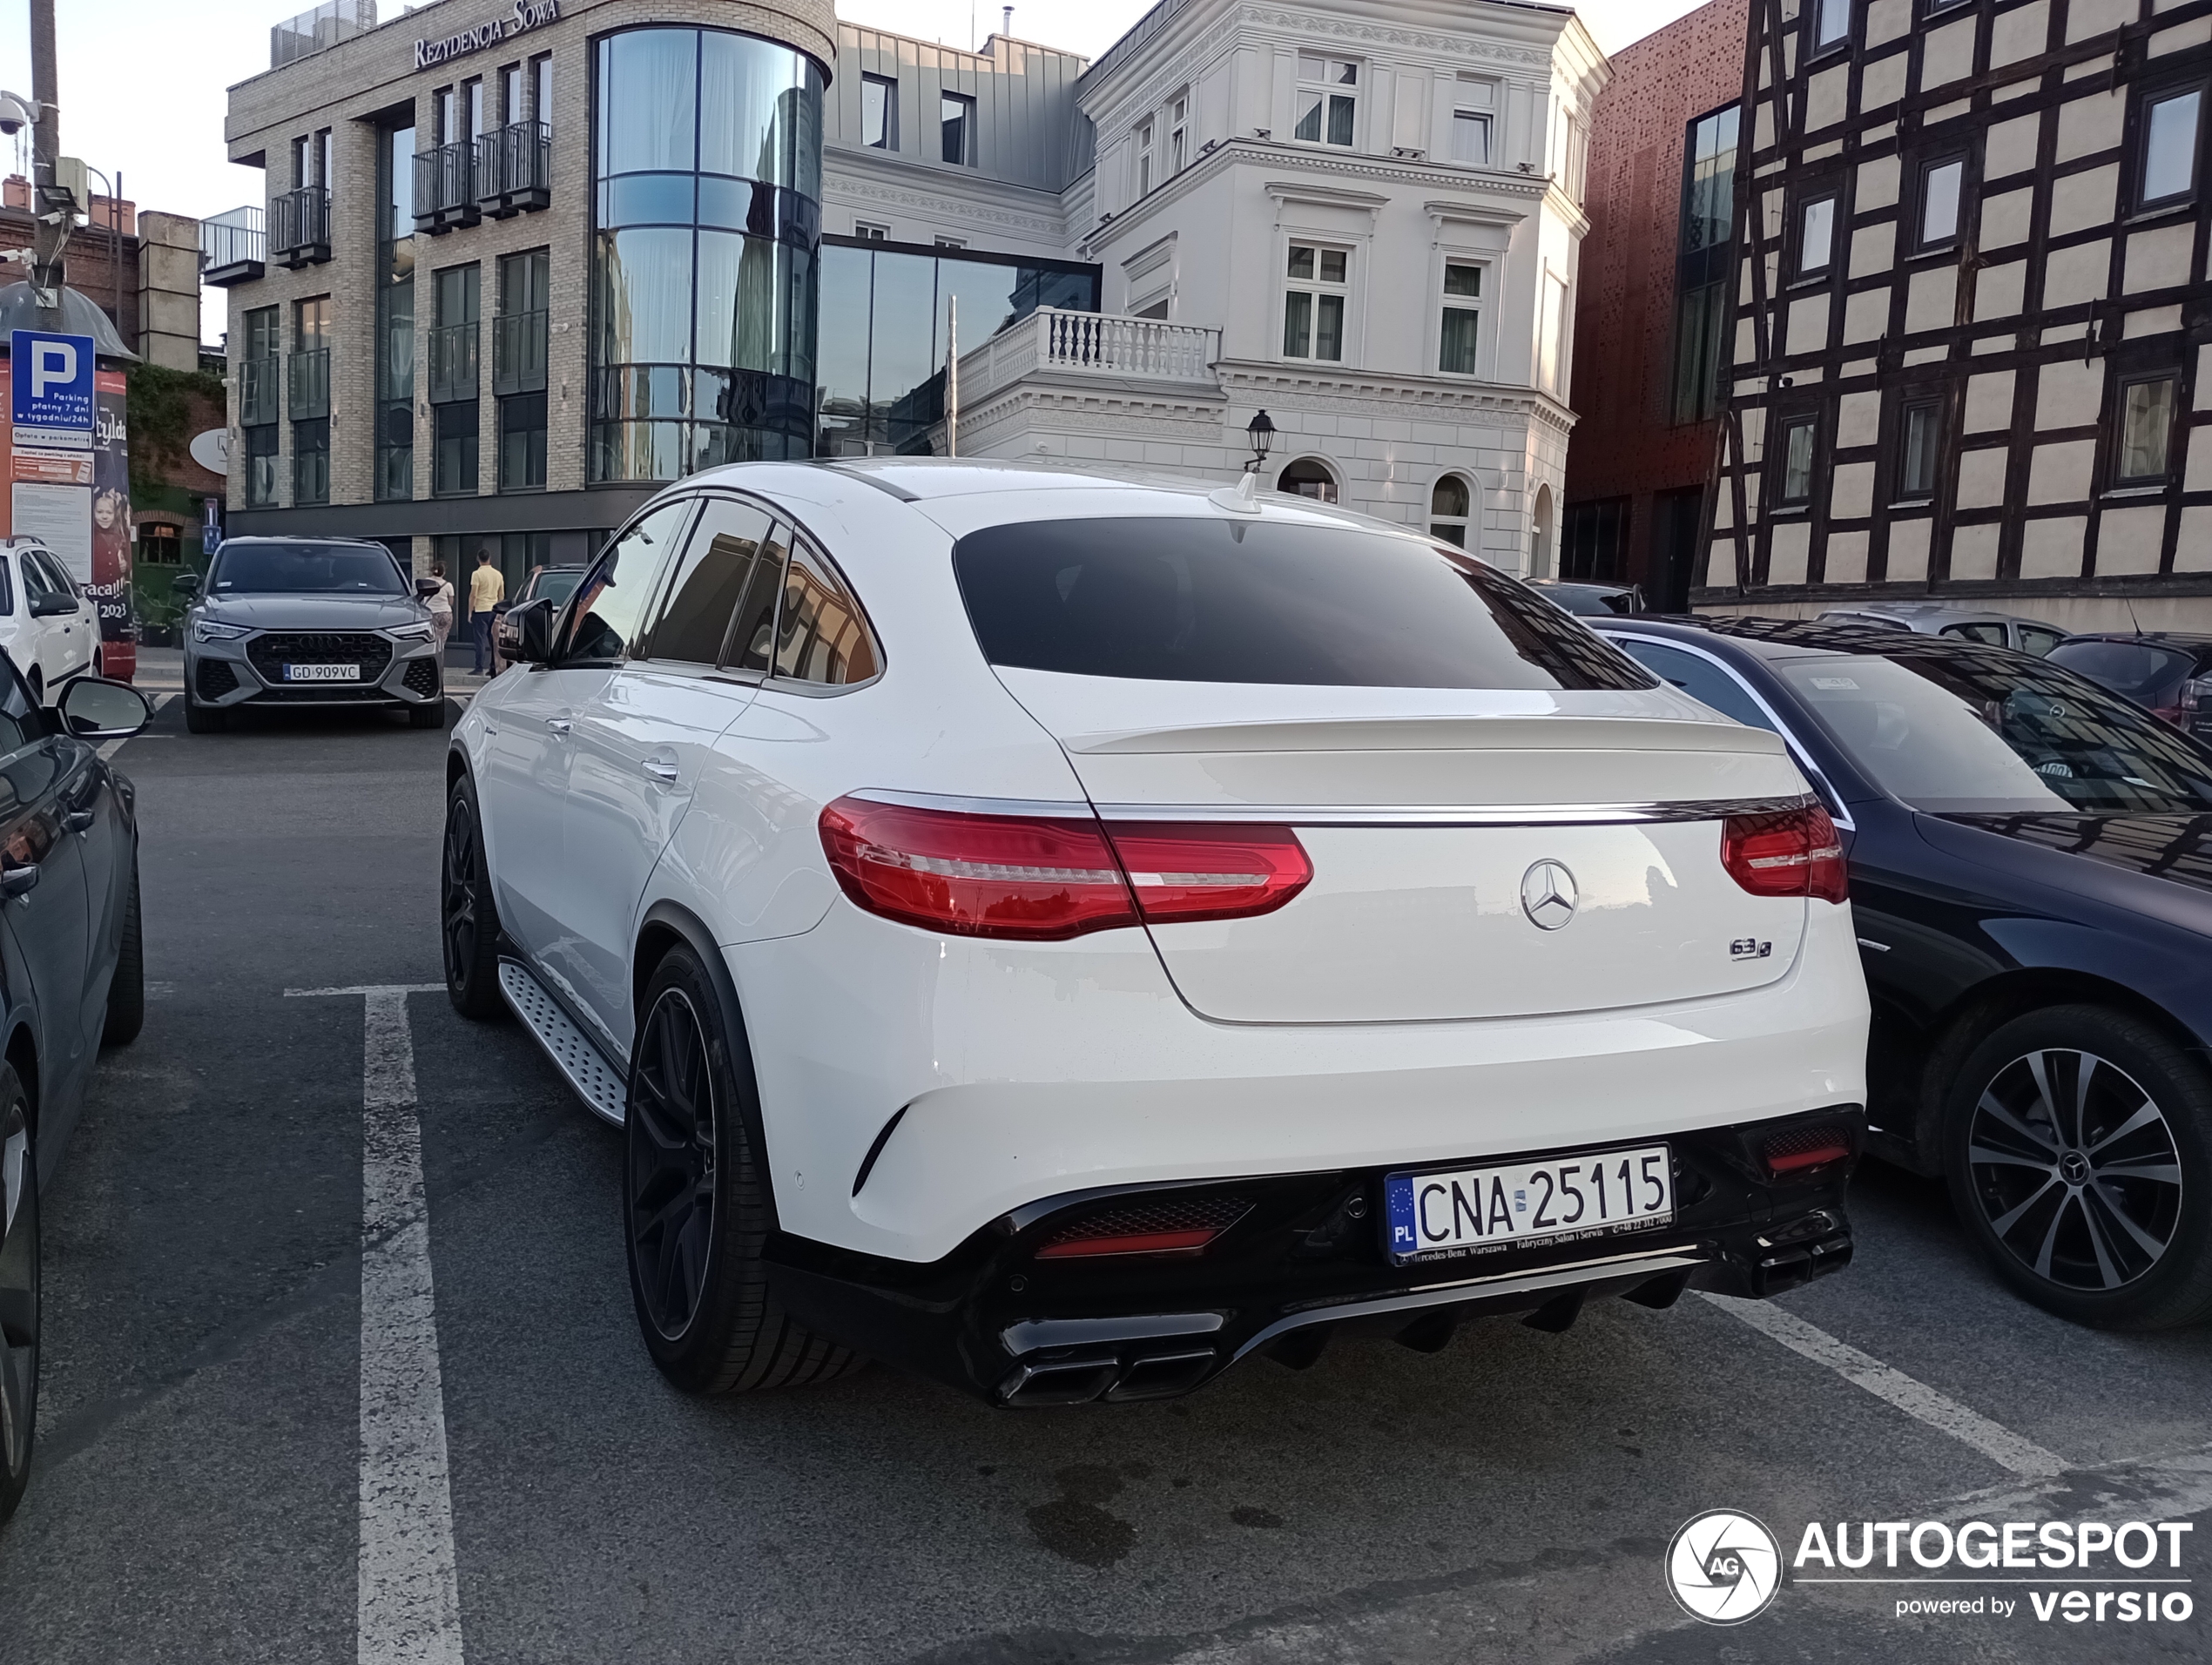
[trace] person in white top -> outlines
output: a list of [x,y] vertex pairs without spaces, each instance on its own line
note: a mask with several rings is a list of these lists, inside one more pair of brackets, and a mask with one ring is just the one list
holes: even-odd
[[453,624],[455,593],[452,585],[446,578],[442,563],[433,562],[429,575],[438,582],[438,588],[435,593],[425,598],[439,647],[442,663]]

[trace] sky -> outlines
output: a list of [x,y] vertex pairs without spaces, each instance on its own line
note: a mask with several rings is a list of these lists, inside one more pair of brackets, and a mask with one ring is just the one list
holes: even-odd
[[[266,183],[260,171],[227,164],[222,135],[226,86],[266,69],[268,27],[306,6],[305,0],[64,0],[57,6],[62,151],[122,181],[122,194],[142,206],[202,217],[264,199]],[[1147,10],[1150,0],[1031,0],[1015,8],[1014,35],[1095,57]],[[843,18],[965,47],[999,28],[1000,7],[969,0],[837,0]],[[1602,48],[1612,52],[1692,10],[1701,0],[1588,0],[1580,10]],[[0,0],[0,88],[30,95],[28,0]],[[29,158],[17,142],[0,138],[0,159],[13,172]],[[385,0],[379,11],[388,21],[407,10],[395,0]],[[486,12],[505,9],[487,0]]]

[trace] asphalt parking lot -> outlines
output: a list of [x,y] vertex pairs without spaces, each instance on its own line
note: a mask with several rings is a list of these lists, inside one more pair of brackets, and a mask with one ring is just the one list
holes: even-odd
[[[1939,1186],[1871,1167],[1853,1190],[1859,1258],[1844,1275],[1746,1311],[1693,1297],[1667,1312],[1607,1302],[1556,1336],[1501,1319],[1471,1325],[1433,1357],[1383,1341],[1339,1343],[1304,1372],[1257,1359],[1197,1397],[1163,1405],[1004,1413],[878,1368],[815,1390],[701,1403],[666,1388],[636,1338],[616,1223],[619,1136],[586,1116],[516,1025],[466,1023],[438,992],[363,996],[437,983],[436,882],[443,738],[372,717],[276,718],[188,738],[174,701],[117,758],[139,788],[150,1013],[139,1041],[109,1055],[45,1213],[48,1309],[39,1454],[29,1498],[0,1540],[0,1659],[30,1662],[301,1661],[1190,1662],[2203,1659],[2210,1635],[2194,1581],[2190,1618],[2150,1624],[2037,1618],[2026,1594],[2098,1585],[1795,1584],[1743,1629],[1716,1632],[1685,1618],[1661,1578],[1669,1538],[1705,1509],[1748,1510],[1792,1549],[1810,1521],[2189,1520],[2175,1581],[2212,1562],[2212,1331],[2125,1337],[2076,1330],[2014,1300],[1981,1271]],[[374,1437],[383,1385],[364,1387],[365,1099],[419,1124],[435,1330],[417,1334],[415,1395],[442,1438],[395,1469]],[[443,1501],[446,1538],[405,1547],[455,1594],[420,1630],[394,1636],[372,1608],[377,1512],[395,1483]],[[2012,1613],[1898,1617],[1904,1598],[2012,1601]],[[393,1072],[394,1045],[412,1057],[412,1093]]]

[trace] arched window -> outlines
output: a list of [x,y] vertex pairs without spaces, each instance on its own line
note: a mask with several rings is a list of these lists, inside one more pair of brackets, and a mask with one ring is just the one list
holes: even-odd
[[1318,457],[1302,457],[1285,466],[1278,475],[1276,489],[1279,491],[1313,498],[1324,502],[1336,503],[1339,497],[1338,481],[1329,466]]
[[1554,544],[1554,516],[1552,498],[1548,485],[1538,488],[1532,516],[1532,540],[1528,576],[1545,579],[1552,576]]
[[1472,498],[1471,486],[1465,476],[1448,473],[1439,479],[1432,490],[1430,535],[1464,549],[1467,547]]

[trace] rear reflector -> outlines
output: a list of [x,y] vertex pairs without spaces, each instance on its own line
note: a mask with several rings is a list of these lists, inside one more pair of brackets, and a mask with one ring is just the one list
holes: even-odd
[[1807,896],[1838,904],[1848,899],[1847,866],[1834,825],[1824,807],[1816,803],[1797,809],[1728,817],[1723,825],[1722,855],[1723,865],[1743,889],[1753,894],[1775,897]]
[[1216,1197],[1139,1203],[1110,1209],[1055,1232],[1036,1251],[1037,1259],[1138,1255],[1191,1256],[1198,1254],[1246,1213],[1250,1206],[1240,1198]]
[[1768,1137],[1762,1151],[1768,1169],[1776,1177],[1797,1173],[1848,1158],[1852,1152],[1850,1139],[1844,1129],[1831,1126],[1793,1129]]
[[824,808],[819,827],[830,866],[848,898],[872,913],[927,928],[965,935],[1049,940],[1120,927],[1250,916],[1271,912],[1290,901],[1313,876],[1311,864],[1291,830],[1285,826],[1122,824],[1109,831],[1094,817],[1031,817],[918,807],[846,796]]

